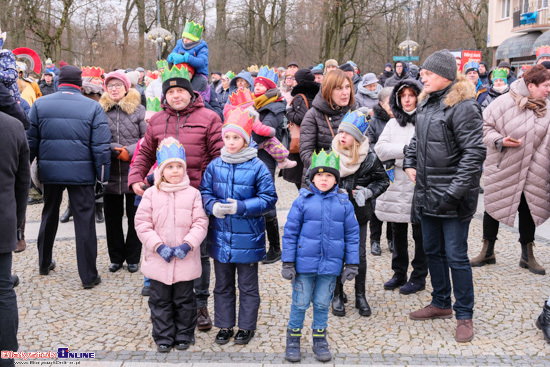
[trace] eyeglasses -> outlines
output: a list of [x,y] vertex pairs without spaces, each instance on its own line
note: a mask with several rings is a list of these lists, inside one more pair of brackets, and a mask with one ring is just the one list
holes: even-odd
[[295,80],[295,78],[290,76],[285,78],[287,80]]
[[118,89],[124,87],[124,84],[120,83],[115,83],[107,85],[107,89]]

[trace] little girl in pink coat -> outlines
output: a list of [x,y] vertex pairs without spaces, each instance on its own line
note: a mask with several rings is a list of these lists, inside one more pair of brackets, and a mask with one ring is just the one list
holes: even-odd
[[153,329],[152,335],[159,352],[168,352],[174,347],[179,350],[184,350],[194,343],[194,331],[197,320],[196,301],[193,289],[193,280],[201,276],[200,245],[207,235],[208,218],[203,208],[200,192],[191,186],[186,170],[185,149],[176,139],[170,137],[163,140],[157,150],[157,161],[158,167],[155,171],[155,185],[146,191],[138,208],[135,218],[135,226],[137,234],[143,245],[142,273],[151,280],[149,304]]

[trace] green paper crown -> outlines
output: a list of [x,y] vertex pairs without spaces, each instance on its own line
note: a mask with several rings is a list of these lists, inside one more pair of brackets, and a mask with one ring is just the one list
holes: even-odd
[[163,82],[164,82],[169,79],[176,78],[184,78],[188,80],[191,80],[189,72],[186,68],[182,67],[173,66],[171,69],[165,68],[161,73],[161,77]]
[[494,69],[492,73],[493,80],[498,79],[502,79],[505,81],[507,81],[508,69],[504,68],[496,68],[498,69]]
[[232,71],[228,71],[225,75],[227,77],[231,80],[232,79],[236,76],[235,75]]
[[167,60],[160,60],[156,62],[157,70],[164,69],[168,68],[168,64]]
[[184,30],[182,34],[182,38],[187,38],[193,41],[198,41],[201,37],[204,27],[198,23],[196,23],[193,21],[187,21],[185,25]]
[[161,111],[161,102],[159,98],[157,97],[152,97],[154,98],[149,97],[147,98],[146,109],[148,111],[152,111],[156,112]]
[[322,149],[319,154],[315,153],[312,155],[311,169],[318,167],[329,167],[339,171],[339,162],[340,160],[338,155],[332,151],[328,154]]

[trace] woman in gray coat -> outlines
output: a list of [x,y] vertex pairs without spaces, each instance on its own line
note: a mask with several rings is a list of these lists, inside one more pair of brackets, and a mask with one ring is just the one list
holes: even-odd
[[[121,269],[125,260],[128,265],[128,272],[137,272],[141,253],[141,243],[138,238],[134,226],[134,218],[136,210],[135,202],[135,194],[128,189],[128,174],[130,166],[130,162],[135,150],[137,142],[145,135],[147,125],[145,121],[145,109],[141,104],[141,94],[135,89],[130,87],[130,82],[125,74],[116,71],[106,75],[104,87],[105,91],[99,102],[106,113],[112,136],[111,143],[111,169],[109,182],[106,188],[104,200],[107,243],[111,263],[108,270],[115,272]],[[126,239],[124,237],[122,221],[125,210],[128,221],[128,229]]]

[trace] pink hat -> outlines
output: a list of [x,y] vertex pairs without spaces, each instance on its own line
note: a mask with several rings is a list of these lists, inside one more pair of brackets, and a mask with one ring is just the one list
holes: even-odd
[[131,86],[131,84],[126,74],[120,71],[113,71],[115,72],[108,73],[105,77],[104,85],[103,87],[106,92],[107,90],[107,84],[108,84],[110,80],[115,79],[122,81],[125,86],[126,90],[126,92],[128,92]]

